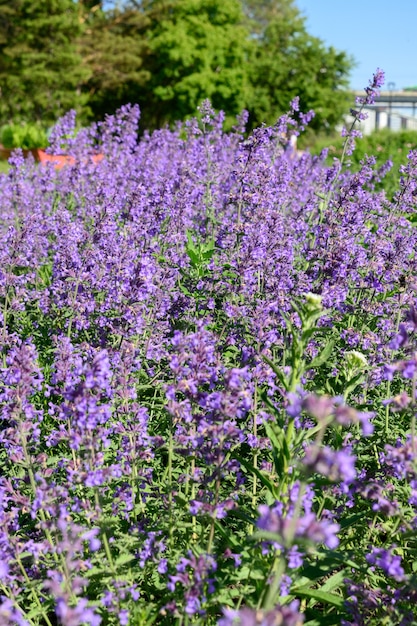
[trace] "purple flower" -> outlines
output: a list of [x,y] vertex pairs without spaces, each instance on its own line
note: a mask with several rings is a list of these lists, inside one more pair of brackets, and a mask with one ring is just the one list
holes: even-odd
[[305,554],[301,552],[297,546],[292,546],[286,554],[287,559],[288,563],[288,567],[291,569],[297,569],[303,565],[304,559]]
[[[236,570],[258,559],[266,572],[267,561],[282,554],[292,578],[283,574],[279,592],[287,596],[301,564],[310,565],[319,546],[336,547],[347,514],[363,509],[376,518],[368,533],[378,533],[378,548],[367,556],[372,585],[384,574],[393,590],[346,586],[360,624],[379,620],[373,611],[396,611],[402,602],[415,605],[395,549],[384,545],[385,515],[401,542],[416,526],[417,479],[412,438],[387,442],[381,456],[355,478],[355,450],[359,467],[368,466],[370,443],[357,435],[372,433],[373,415],[357,409],[378,396],[383,376],[396,378],[389,404],[412,412],[411,383],[417,372],[412,338],[417,326],[413,289],[417,230],[408,226],[416,207],[417,150],[410,150],[395,201],[375,189],[388,165],[379,170],[373,157],[365,157],[357,168],[326,167],[325,155],[290,155],[285,146],[311,118],[294,99],[291,114],[282,116],[274,127],[257,129],[245,140],[241,117],[239,130],[228,133],[207,101],[200,111],[202,119],[138,136],[139,108],[128,106],[74,137],[75,114],[71,113],[53,131],[52,144],[75,155],[76,165],[58,171],[28,163],[17,153],[8,174],[0,176],[2,211],[0,229],[0,328],[3,362],[0,375],[2,474],[0,478],[1,574],[11,600],[1,599],[0,620],[12,624],[24,621],[17,607],[27,610],[31,588],[57,602],[57,620],[70,624],[102,621],[127,622],[127,613],[138,599],[141,607],[167,593],[163,620],[203,621],[215,611],[217,579],[232,589],[240,575]],[[331,395],[343,377],[343,358],[351,348],[367,355],[366,400],[358,385],[351,406]],[[301,623],[298,605],[279,605],[266,612],[244,607],[223,617],[231,623]],[[292,303],[308,292],[323,302],[323,318],[307,331]],[[327,335],[341,333],[340,362],[327,361],[305,372],[295,371],[296,363],[319,363]],[[275,446],[284,442],[288,419],[295,424],[288,451],[288,472],[282,470],[268,433],[276,434]],[[260,502],[256,542],[233,543],[233,537],[243,538],[248,515]],[[130,564],[122,562],[127,549],[146,584],[136,589],[124,576]],[[100,528],[105,527],[117,571],[109,577]],[[383,81],[378,70],[360,104],[371,103]],[[98,169],[85,158],[98,143],[106,156]],[[401,361],[389,364],[387,347],[411,350]],[[264,500],[266,481],[272,481],[280,495],[277,501]],[[360,524],[350,529],[352,545],[361,547]],[[285,391],[292,373],[303,384],[292,393]],[[396,429],[407,427],[405,412],[395,415]],[[191,238],[201,255],[201,264],[189,254]],[[409,311],[397,333],[396,322],[401,311]],[[307,488],[296,481],[299,473],[309,479]],[[320,509],[323,502],[334,502],[333,512]],[[258,603],[256,585],[246,599]],[[355,121],[363,119],[364,110],[354,107]],[[320,445],[310,443],[314,434],[323,435]],[[255,460],[259,480],[248,470]],[[191,539],[192,553],[180,552]],[[298,332],[307,346],[301,355]],[[21,561],[32,585],[23,580]],[[184,527],[178,536],[170,522]],[[346,427],[352,439],[341,442]]]
[[203,615],[205,612],[203,606],[206,600],[206,594],[210,594],[214,593],[214,582],[211,575],[217,570],[217,563],[211,555],[202,554],[197,557],[190,552],[188,556],[181,559],[176,568],[177,574],[169,576],[167,587],[172,593],[178,585],[183,588],[184,597],[186,604],[186,612],[191,615],[198,614]]
[[408,336],[407,330],[404,324],[399,324],[399,331],[397,335],[392,339],[388,345],[390,349],[394,350],[398,350],[403,347],[407,345],[409,339]]
[[406,314],[406,317],[407,321],[411,323],[413,328],[412,329],[413,331],[417,331],[417,310],[414,304],[412,304],[408,310]]
[[349,451],[343,450],[334,450],[327,446],[319,446],[312,444],[306,448],[303,463],[310,471],[319,473],[333,481],[342,481],[347,484],[353,481],[356,477],[355,464],[355,457]]
[[288,626],[300,626],[304,621],[304,616],[298,611],[299,607],[299,602],[295,600],[288,605],[277,605],[274,609],[267,611],[260,609],[253,609],[245,607],[238,610],[227,608],[223,608],[223,617],[218,622],[218,626],[273,626],[277,625]]
[[128,626],[129,622],[129,611],[124,609],[125,610],[120,611],[118,615],[120,626]]
[[401,557],[392,553],[392,550],[388,550],[383,548],[376,548],[374,547],[370,553],[366,555],[366,559],[369,564],[378,566],[380,568],[389,576],[400,582],[405,579],[405,575],[403,567],[401,565]]
[[417,443],[417,438],[413,441],[410,436],[409,436],[405,442],[399,439],[394,446],[386,444],[384,451],[381,455],[381,463],[383,463],[384,469],[385,471],[399,479],[410,479],[415,478],[417,474],[416,463],[416,456],[415,451]]
[[361,425],[363,434],[366,436],[373,434],[374,427],[371,421],[375,414],[372,412],[361,412],[350,406],[346,405],[338,405],[335,410],[335,421],[343,426],[347,426],[351,424],[358,423]]
[[5,626],[29,626],[29,622],[25,620],[20,611],[16,606],[15,608],[13,601],[1,595],[0,600],[0,623]]
[[93,552],[94,552],[100,549],[101,545],[101,541],[97,537],[100,531],[97,527],[86,532],[82,534],[82,539],[89,542],[89,549]]
[[311,394],[303,399],[302,406],[305,411],[314,417],[319,421],[321,421],[329,417],[333,413],[334,407],[334,399],[328,396],[319,396]]
[[10,567],[8,563],[3,560],[1,560],[0,563],[0,580],[2,580],[6,579],[9,573],[10,569]]
[[258,506],[259,516],[257,523],[258,528],[276,535],[275,547],[288,554],[291,547],[300,543],[313,543],[324,544],[330,548],[336,547],[339,542],[337,535],[340,529],[339,525],[323,518],[318,519],[311,509],[313,494],[312,490],[306,489],[302,499],[304,511],[298,511],[296,507],[299,489],[296,483],[294,492],[291,496],[291,501],[285,505],[278,501],[272,506],[262,505]]
[[87,599],[83,598],[79,599],[77,604],[75,607],[71,607],[64,598],[58,598],[56,605],[56,613],[63,626],[81,626],[81,624],[87,624],[90,626],[99,626],[102,620],[100,616],[95,613],[94,609],[87,607]]
[[365,89],[366,97],[361,97],[357,98],[357,103],[363,105],[367,105],[374,104],[376,98],[379,94],[380,89],[383,85],[385,80],[385,72],[378,67],[372,78],[369,82],[369,85]]

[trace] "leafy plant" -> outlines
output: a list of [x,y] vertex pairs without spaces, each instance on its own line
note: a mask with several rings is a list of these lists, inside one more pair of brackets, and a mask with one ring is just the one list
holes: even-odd
[[[417,131],[405,130],[394,132],[388,129],[383,129],[356,139],[356,149],[349,157],[350,165],[353,171],[357,171],[361,168],[361,164],[366,156],[370,156],[375,159],[377,167],[380,171],[380,175],[377,174],[372,182],[377,190],[384,189],[391,199],[399,189],[399,169],[406,164],[408,154],[417,147]],[[312,135],[310,135],[309,148],[313,154],[318,154],[324,149],[328,150],[327,160],[328,166],[332,163],[334,158],[340,158],[343,148],[343,138],[338,136],[317,138],[311,141]]]
[[[77,166],[60,172],[11,159],[8,176],[0,175],[0,466],[0,622],[6,626],[238,625],[261,623],[317,626],[403,624],[414,622],[416,591],[416,471],[417,308],[414,286],[417,242],[415,190],[417,151],[410,151],[393,202],[373,188],[374,165],[368,158],[356,172],[346,166],[353,150],[360,110],[345,137],[340,160],[327,167],[323,157],[288,153],[280,140],[307,122],[296,106],[273,127],[261,127],[245,138],[241,120],[233,132],[223,131],[223,119],[205,102],[198,118],[172,131],[167,128],[138,140],[138,107],[127,107],[74,137],[74,112],[62,118],[51,134],[51,144],[77,151]],[[377,70],[360,105],[372,102],[384,76]],[[95,167],[87,159],[93,145],[102,145],[107,157]]]
[[27,123],[23,124],[12,124],[2,127],[0,134],[0,142],[4,148],[9,149],[20,148],[28,150],[38,148],[42,148],[46,147],[48,143],[46,131],[38,124],[32,124]]

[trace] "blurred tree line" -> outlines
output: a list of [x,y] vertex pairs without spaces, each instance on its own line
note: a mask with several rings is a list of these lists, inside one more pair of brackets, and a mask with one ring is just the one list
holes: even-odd
[[291,99],[299,95],[301,111],[316,110],[313,128],[331,131],[349,106],[348,79],[353,62],[346,53],[325,45],[307,32],[305,20],[293,0],[128,0],[115,2],[92,0],[0,0],[0,123],[23,120],[51,123],[70,108],[75,108],[83,121],[100,118],[128,102],[139,103],[142,113],[142,128],[153,129],[194,114],[202,99],[209,98],[215,108],[224,110],[230,124],[244,108],[249,110],[251,127],[275,122],[278,116],[288,110]]

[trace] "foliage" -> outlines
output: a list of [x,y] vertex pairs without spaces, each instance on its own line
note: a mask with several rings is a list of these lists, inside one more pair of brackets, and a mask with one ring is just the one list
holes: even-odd
[[[399,194],[391,201],[372,188],[374,165],[368,159],[356,173],[345,167],[356,134],[354,125],[347,132],[341,158],[327,167],[323,157],[293,154],[283,137],[307,121],[296,105],[272,127],[258,128],[246,138],[243,117],[231,132],[224,132],[222,118],[205,102],[194,120],[138,138],[139,108],[126,107],[71,139],[75,115],[67,115],[52,132],[51,141],[82,157],[58,171],[14,155],[8,175],[1,175],[0,280],[0,463],[0,615],[3,626],[201,624],[225,626],[252,624],[376,626],[413,623],[417,590],[416,499],[416,349],[417,315],[415,283],[417,151],[411,151],[401,177]],[[378,71],[360,104],[370,105],[384,78]],[[87,157],[98,143],[106,157],[95,166]]]
[[117,8],[105,12],[94,5],[94,12],[85,11],[84,29],[80,42],[84,63],[89,72],[89,79],[83,84],[83,89],[88,96],[88,103],[96,117],[102,117],[105,113],[113,111],[125,103],[142,101],[142,91],[150,78],[150,73],[146,63],[148,47],[146,42],[145,31],[149,21],[141,11],[129,9],[121,10]]
[[16,0],[12,2],[1,0],[0,5],[0,82],[1,86],[0,117],[4,122],[30,119],[46,123],[54,121],[69,109],[74,108],[80,112],[87,113],[86,107],[87,99],[80,91],[82,83],[90,76],[90,70],[83,65],[78,49],[77,39],[82,30],[76,3],[71,0]]
[[190,117],[205,98],[209,98],[216,109],[225,111],[227,129],[232,125],[236,115],[246,108],[250,111],[249,129],[264,123],[274,123],[279,115],[285,112],[294,96],[299,96],[303,110],[314,109],[317,115],[312,128],[333,128],[346,106],[345,88],[352,61],[344,53],[334,50],[307,33],[303,18],[292,0],[282,0],[266,3],[253,0],[153,0],[104,3],[93,0],[17,0],[12,3],[0,0],[0,119],[5,123],[30,119],[49,123],[70,109],[75,109],[84,120],[101,117],[128,102],[138,102],[141,108],[144,128],[153,129]]
[[238,0],[199,0],[165,1],[155,0],[144,4],[144,15],[149,22],[144,35],[148,49],[143,65],[149,73],[149,81],[138,91],[136,100],[142,108],[145,128],[158,128],[165,123],[183,119],[192,114],[205,98],[210,98],[215,107],[234,117],[244,108],[246,101],[246,81],[245,68],[247,44],[247,33],[241,24],[242,14]]
[[[396,132],[387,129],[383,129],[356,139],[356,149],[349,158],[352,171],[357,171],[361,168],[361,164],[368,155],[375,158],[376,167],[386,172],[380,180],[375,180],[376,189],[383,189],[391,199],[400,189],[399,171],[407,162],[407,157],[410,151],[417,148],[417,131],[403,130]],[[334,158],[340,158],[343,148],[343,139],[339,136],[323,137],[306,146],[314,154],[318,154],[324,149],[328,149],[327,164],[331,164]],[[387,162],[390,164],[389,171],[385,171]]]
[[138,102],[141,108],[144,127],[150,130],[191,116],[204,98],[209,98],[215,108],[223,110],[227,116],[226,127],[244,107],[250,111],[249,127],[254,127],[263,123],[274,123],[279,115],[285,112],[294,96],[299,96],[303,110],[314,109],[317,115],[312,128],[332,129],[347,107],[347,79],[352,63],[346,54],[325,46],[319,39],[310,36],[306,30],[304,20],[292,0],[282,0],[278,2],[201,0],[148,0],[144,2],[127,2],[119,8],[90,13],[86,33],[82,41],[85,65],[91,69],[91,76],[85,87],[94,113],[101,114],[127,101]]
[[20,148],[25,149],[44,148],[48,143],[46,131],[38,124],[11,124],[1,128],[0,135],[0,143],[7,149]]
[[245,5],[250,28],[254,35],[252,52],[248,66],[249,81],[252,87],[248,104],[251,126],[255,127],[262,123],[273,124],[279,116],[287,110],[290,101],[295,97],[299,97],[301,109],[305,111],[311,109],[315,110],[315,118],[312,122],[310,128],[331,131],[339,121],[349,104],[348,77],[353,61],[346,53],[337,51],[333,47],[327,48],[321,40],[308,34],[305,25],[305,21],[292,0],[261,2],[257,0],[246,0]]

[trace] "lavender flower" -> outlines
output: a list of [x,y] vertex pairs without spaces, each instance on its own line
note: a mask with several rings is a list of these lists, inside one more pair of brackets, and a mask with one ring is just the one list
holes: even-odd
[[355,464],[355,457],[349,451],[341,450],[334,450],[327,446],[317,446],[313,444],[307,447],[305,451],[305,456],[303,460],[303,465],[311,471],[319,473],[333,481],[339,481],[341,480],[347,484],[353,481],[356,477]]
[[376,565],[381,569],[389,576],[400,582],[405,579],[405,575],[403,567],[401,565],[401,557],[392,553],[392,550],[388,550],[381,548],[374,548],[366,557],[367,562],[372,565]]
[[218,621],[218,626],[257,626],[258,624],[262,626],[273,626],[277,624],[284,626],[301,626],[304,621],[304,616],[298,612],[299,605],[299,601],[294,601],[288,605],[282,606],[279,605],[270,611],[251,609],[245,607],[239,610],[235,610],[228,608],[223,609],[224,617]]
[[[62,623],[74,624],[146,620],[207,620],[218,611],[221,583],[231,604],[237,596],[262,606],[260,575],[267,585],[269,568],[276,559],[285,570],[272,589],[284,597],[297,588],[301,565],[312,570],[326,551],[326,577],[339,570],[348,540],[361,581],[346,581],[347,609],[353,623],[408,622],[417,597],[401,550],[409,549],[409,535],[416,527],[417,482],[413,434],[413,383],[417,370],[413,345],[416,316],[411,278],[415,273],[416,229],[409,227],[415,212],[417,153],[411,149],[394,203],[373,187],[382,173],[371,156],[364,158],[357,172],[336,161],[328,168],[325,155],[291,155],[287,144],[310,120],[296,98],[274,127],[257,129],[245,140],[242,115],[234,132],[223,131],[224,116],[204,102],[198,119],[138,137],[139,107],[129,105],[74,137],[75,118],[72,112],[52,131],[53,147],[71,151],[76,163],[57,172],[13,156],[9,173],[0,175],[0,339],[3,362],[0,373],[0,557],[3,589],[0,616],[6,624],[36,622],[31,606],[53,611]],[[272,605],[266,610],[227,607],[219,623],[303,623],[298,603]],[[359,105],[370,105],[383,81],[378,70]],[[306,330],[295,304],[307,294],[306,310],[317,326]],[[106,156],[96,169],[88,157],[98,144]],[[333,611],[323,602],[313,607],[325,621]],[[366,384],[349,391],[349,381],[360,373]],[[328,337],[339,342],[333,351],[323,353]],[[403,350],[400,360],[391,363],[391,349]],[[359,106],[353,112],[357,121],[364,116]],[[288,393],[287,379],[293,374],[295,382]],[[390,423],[389,408],[400,409]],[[406,317],[397,330],[399,312]]]
[[385,79],[385,75],[384,71],[378,68],[369,82],[369,85],[365,88],[366,96],[364,97],[358,97],[356,101],[360,104],[365,104],[367,105],[374,104],[375,99],[379,94],[379,89],[383,86]]
[[92,609],[87,606],[87,599],[80,599],[75,607],[69,606],[63,598],[59,598],[56,607],[56,613],[58,618],[60,619],[63,626],[78,626],[85,623],[91,626],[99,626],[102,620],[100,616]]
[[29,622],[24,618],[21,612],[14,604],[11,600],[2,596],[0,599],[0,613],[1,623],[5,626],[29,626]]
[[298,511],[296,505],[301,496],[300,485],[296,484],[291,494],[290,504],[284,507],[283,503],[278,501],[271,507],[267,505],[260,505],[258,509],[259,513],[257,524],[258,528],[276,535],[275,547],[291,555],[290,548],[295,544],[313,543],[324,544],[330,548],[335,548],[340,543],[337,534],[340,529],[339,525],[323,518],[319,520],[311,509],[313,493],[311,489],[307,489],[302,498],[304,511]]

